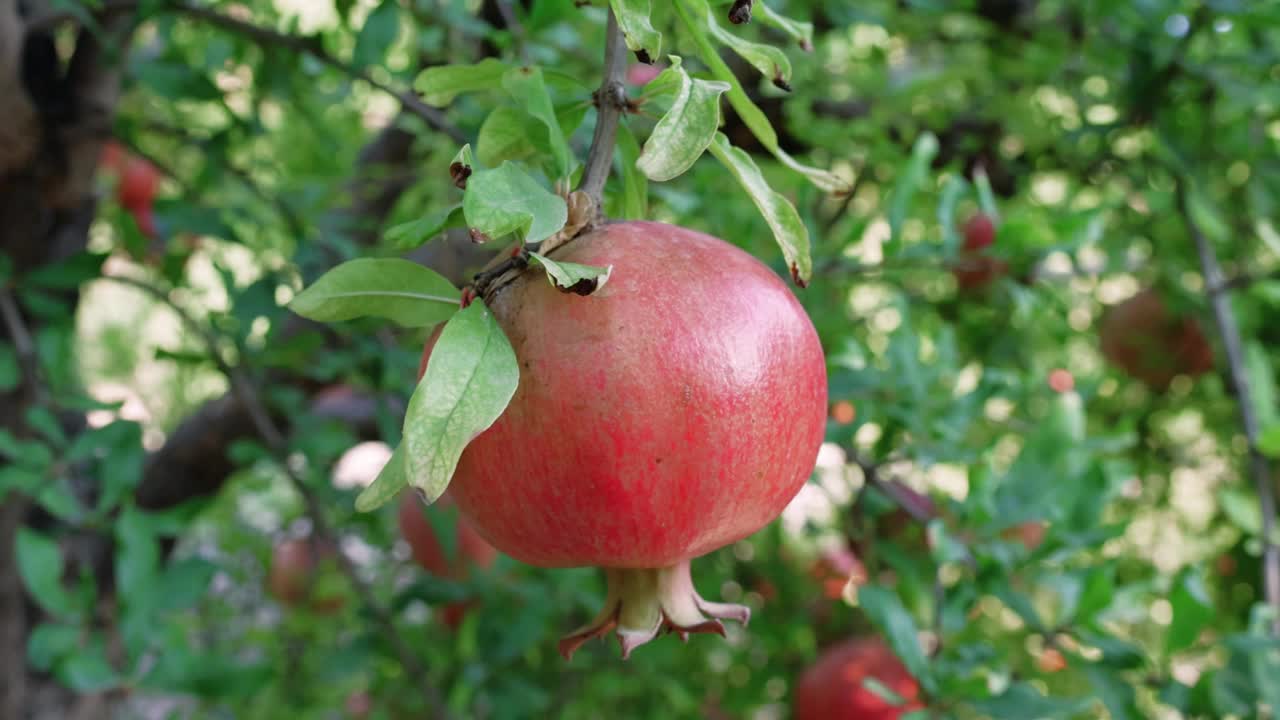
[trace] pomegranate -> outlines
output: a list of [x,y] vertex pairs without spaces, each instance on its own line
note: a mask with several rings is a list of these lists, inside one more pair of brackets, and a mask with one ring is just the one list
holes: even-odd
[[331,546],[317,546],[314,541],[304,538],[282,540],[273,550],[269,571],[268,588],[272,596],[287,607],[303,606],[316,613],[327,614],[338,611],[345,604],[342,595],[316,596],[315,587],[323,565],[332,563],[337,551]]
[[724,633],[720,619],[749,620],[747,607],[708,602],[694,590],[689,560],[746,537],[774,519],[805,483],[814,466],[826,419],[826,369],[816,330],[784,282],[755,258],[730,244],[698,232],[650,221],[604,224],[552,251],[556,260],[615,268],[609,283],[587,298],[555,290],[539,272],[526,272],[489,294],[488,304],[513,346],[520,366],[520,386],[500,419],[465,448],[448,492],[482,536],[504,553],[538,567],[602,566],[609,586],[605,606],[593,621],[562,639],[559,650],[567,658],[587,640],[616,630],[624,656],[662,631]]
[[[463,580],[472,567],[488,568],[493,565],[498,552],[482,538],[462,516],[456,517],[454,552],[452,557],[446,555],[433,527],[425,516],[423,504],[411,493],[404,493],[399,507],[398,520],[400,532],[410,547],[413,559],[427,572],[440,577]],[[461,622],[471,604],[466,602],[458,602],[445,605],[440,612],[446,625],[456,628]],[[453,505],[449,494],[437,500],[436,507]]]
[[1111,364],[1157,391],[1164,391],[1177,375],[1184,374],[1194,377],[1210,371],[1214,364],[1213,353],[1195,317],[1175,315],[1155,289],[1147,288],[1111,309],[1101,323],[1101,349],[1104,356]]
[[[896,720],[904,713],[922,708],[918,700],[918,687],[916,682],[889,648],[879,638],[855,638],[827,650],[801,677],[795,689],[794,702],[794,720]],[[907,701],[904,706],[894,706],[862,684],[869,675]]]
[[115,175],[117,199],[121,206],[130,212],[142,233],[149,238],[157,238],[158,232],[152,207],[160,179],[159,171],[152,163],[130,152],[114,140],[105,143],[99,165]]
[[963,248],[959,261],[952,271],[958,286],[963,291],[972,291],[984,288],[1006,273],[1009,265],[1004,261],[988,254],[995,240],[996,228],[992,219],[985,214],[979,213],[971,218],[963,228]]

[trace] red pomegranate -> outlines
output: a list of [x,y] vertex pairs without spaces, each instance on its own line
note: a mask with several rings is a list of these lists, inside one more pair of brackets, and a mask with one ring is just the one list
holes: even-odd
[[1148,287],[1111,309],[1102,320],[1100,331],[1102,353],[1111,364],[1157,391],[1164,391],[1179,374],[1195,377],[1212,370],[1214,363],[1213,352],[1195,317],[1174,314],[1156,290]]
[[500,419],[465,448],[448,492],[487,541],[518,560],[541,567],[602,566],[609,586],[605,607],[592,622],[562,639],[560,649],[567,659],[585,640],[617,630],[624,656],[662,631],[723,633],[720,617],[747,621],[748,608],[704,601],[693,588],[689,560],[752,534],[777,516],[810,476],[823,435],[826,413],[826,365],[815,330],[794,296],[780,278],[747,253],[708,235],[658,222],[605,223],[554,251],[555,260],[614,268],[610,281],[588,298],[556,291],[539,272],[527,272],[491,294],[488,305],[512,342],[521,372],[518,390]]
[[141,232],[148,238],[154,238],[158,235],[152,206],[160,181],[159,171],[151,162],[130,152],[117,142],[113,140],[105,143],[99,165],[115,175],[117,199],[121,206],[132,214]]
[[996,228],[992,219],[985,214],[979,213],[972,217],[963,228],[963,248],[957,263],[952,272],[961,291],[979,290],[989,285],[1008,271],[1008,265],[1004,260],[990,256],[989,251],[995,240]]
[[[443,578],[464,579],[472,567],[489,568],[497,558],[497,551],[482,538],[462,516],[455,518],[454,556],[447,556],[433,527],[424,514],[427,510],[413,494],[406,492],[402,497],[398,514],[398,522],[401,534],[409,545],[414,561],[429,573]],[[446,625],[457,628],[472,603],[465,602],[449,603],[440,610]],[[435,507],[450,507],[453,503],[449,496],[445,495],[436,502]]]
[[[879,638],[855,638],[827,650],[800,678],[794,694],[794,720],[896,720],[906,712],[920,709],[917,683],[889,648]],[[862,684],[866,677],[872,677],[907,701],[904,706],[894,706]]]
[[312,540],[305,538],[294,538],[281,541],[274,547],[269,570],[268,587],[270,594],[286,607],[304,607],[321,615],[335,612],[344,606],[345,600],[341,595],[317,596],[316,587],[323,566],[334,562],[337,550],[330,546],[319,546]]

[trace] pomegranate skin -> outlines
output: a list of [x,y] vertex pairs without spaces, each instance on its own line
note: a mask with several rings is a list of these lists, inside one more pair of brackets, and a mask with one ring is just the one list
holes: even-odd
[[557,291],[540,272],[527,272],[497,292],[488,304],[513,345],[521,369],[519,388],[503,415],[465,449],[449,492],[480,533],[500,550],[528,564],[545,567],[667,568],[748,536],[776,517],[810,476],[825,429],[826,369],[820,342],[808,317],[782,280],[751,255],[712,236],[660,223],[631,222],[604,225],[555,250],[555,260],[614,268],[610,281],[593,295],[582,297]]
[[1147,288],[1112,308],[1104,317],[1100,325],[1101,351],[1109,363],[1158,392],[1166,390],[1178,375],[1185,374],[1193,378],[1211,371],[1214,366],[1213,351],[1195,317],[1175,314],[1156,289]]
[[[801,677],[795,689],[794,720],[896,720],[909,711],[921,709],[918,699],[918,685],[891,650],[877,638],[857,638],[828,649]],[[863,685],[863,679],[870,676],[909,702],[903,706],[894,706]]]

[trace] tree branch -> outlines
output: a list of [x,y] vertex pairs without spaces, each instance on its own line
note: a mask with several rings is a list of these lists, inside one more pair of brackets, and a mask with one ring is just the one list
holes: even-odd
[[383,636],[392,646],[404,668],[420,685],[433,717],[446,718],[450,715],[439,691],[429,680],[424,667],[402,638],[389,611],[380,603],[360,576],[356,567],[337,542],[337,534],[328,521],[318,497],[288,462],[288,441],[260,399],[260,389],[255,386],[249,374],[239,366],[232,366],[221,356],[216,335],[177,302],[163,289],[132,277],[104,275],[106,279],[142,290],[171,308],[186,326],[201,339],[216,366],[227,378],[241,406],[245,407],[256,434],[267,446],[295,490],[303,500],[307,514],[313,525],[317,541],[335,548],[335,556],[339,566],[365,607],[375,619]]
[[623,81],[626,64],[626,45],[615,15],[610,8],[607,21],[604,78],[601,85],[593,97],[598,112],[595,130],[579,188],[596,202],[596,208],[603,208],[603,191],[612,165],[617,128],[626,106],[626,95]]
[[1180,172],[1175,177],[1175,197],[1179,213],[1196,247],[1215,320],[1225,351],[1229,379],[1235,394],[1249,449],[1249,467],[1261,511],[1263,555],[1263,582],[1265,598],[1273,610],[1273,632],[1280,636],[1280,548],[1275,543],[1276,503],[1267,460],[1258,447],[1259,421],[1253,405],[1240,331],[1215,250],[1190,213],[1187,198],[1186,180]]

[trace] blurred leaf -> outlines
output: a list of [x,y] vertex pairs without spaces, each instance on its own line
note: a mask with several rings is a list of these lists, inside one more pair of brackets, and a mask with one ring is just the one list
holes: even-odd
[[583,296],[592,294],[606,284],[613,270],[613,265],[604,268],[566,262],[557,262],[535,252],[529,252],[530,258],[545,269],[548,279],[555,288]]
[[639,144],[626,123],[619,124],[617,138],[617,149],[621,166],[623,205],[620,215],[622,219],[633,220],[642,220],[648,218],[648,180],[636,165],[642,152]]
[[487,58],[473,65],[459,64],[444,65],[428,68],[420,73],[414,84],[415,90],[422,95],[426,103],[442,108],[452,102],[457,95],[465,93],[501,89],[503,85],[503,78],[510,69],[508,65],[493,58]]
[[900,243],[901,229],[910,208],[911,202],[920,188],[926,181],[929,168],[939,149],[937,138],[931,133],[925,132],[918,137],[914,145],[910,161],[905,169],[899,176],[891,192],[889,203],[888,218],[893,242]]
[[1280,408],[1277,404],[1277,395],[1273,369],[1266,351],[1261,344],[1253,339],[1245,344],[1245,369],[1250,391],[1250,399],[1253,405],[1260,425],[1265,428],[1276,424]]
[[642,52],[652,59],[660,58],[662,35],[654,27],[650,20],[651,11],[650,0],[609,0],[609,4],[623,33],[627,48],[634,53]]
[[732,50],[751,65],[767,79],[780,89],[789,90],[792,70],[790,62],[785,53],[772,46],[748,41],[731,32],[725,30],[719,23],[707,0],[686,0],[701,6],[704,27],[714,39]]
[[494,169],[476,172],[469,178],[464,200],[464,208],[467,225],[490,238],[497,239],[515,232],[523,242],[534,243],[546,239],[563,228],[568,218],[567,206],[563,198],[544,189],[539,183],[513,163],[507,162]]
[[1172,654],[1189,647],[1196,641],[1200,633],[1216,616],[1212,601],[1209,596],[1200,575],[1193,571],[1189,570],[1183,572],[1176,581],[1168,599],[1173,609],[1172,621],[1165,639],[1166,652]]
[[409,483],[423,492],[427,502],[434,502],[445,491],[463,451],[473,438],[493,424],[505,409],[516,389],[520,371],[512,347],[491,312],[477,299],[467,308],[454,315],[445,326],[433,350],[424,375],[410,400],[405,419],[402,446]]
[[1018,683],[1010,686],[1004,693],[997,696],[971,702],[973,707],[987,716],[1004,720],[1043,720],[1047,718],[1072,718],[1091,702],[1087,699],[1059,698],[1047,697],[1039,690],[1027,683]]
[[649,179],[661,182],[673,179],[688,170],[707,148],[715,136],[720,122],[720,96],[729,89],[727,83],[692,79],[683,68],[680,57],[671,55],[671,65],[650,83],[651,89],[664,95],[671,95],[671,106],[659,121],[647,140],[636,165]]
[[66,617],[77,615],[77,609],[73,599],[62,584],[64,562],[60,548],[55,541],[29,528],[19,528],[17,536],[16,552],[19,572],[32,598],[46,611],[55,616]]
[[1262,427],[1257,442],[1258,450],[1265,455],[1271,458],[1280,458],[1280,422]]
[[56,290],[66,290],[77,289],[84,283],[97,278],[101,273],[101,269],[107,255],[101,253],[79,252],[64,260],[39,267],[22,276],[24,284],[30,286]]
[[896,594],[887,589],[872,585],[859,587],[858,602],[871,621],[884,635],[890,646],[910,673],[928,692],[932,692],[933,682],[925,655],[919,645],[918,630],[915,622],[903,606]]
[[355,501],[355,508],[361,512],[369,512],[392,500],[408,483],[403,454],[403,443],[394,450],[392,455],[371,484],[358,495]]
[[527,135],[524,122],[519,110],[509,105],[498,105],[486,118],[480,128],[477,138],[476,153],[479,160],[487,166],[497,166],[506,161],[518,161],[528,159],[536,153],[537,149]]
[[1091,685],[1108,711],[1110,717],[1116,720],[1140,720],[1143,716],[1137,706],[1135,689],[1122,677],[1116,674],[1113,669],[1088,664],[1085,668],[1085,673],[1089,679]]
[[361,30],[357,36],[351,63],[357,68],[361,68],[382,63],[390,47],[395,41],[399,33],[399,8],[396,0],[384,0],[369,13]]
[[984,168],[980,167],[973,172],[974,185],[977,191],[979,202],[982,212],[990,218],[993,223],[1000,224],[1001,214],[993,193],[988,176]]
[[77,627],[46,622],[37,626],[27,639],[27,659],[33,668],[43,671],[49,671],[60,660],[78,650],[80,646],[81,630]]
[[413,221],[400,224],[387,230],[386,239],[397,249],[403,251],[412,250],[435,238],[448,229],[465,227],[465,217],[460,203]]
[[772,190],[750,156],[739,148],[733,147],[722,133],[717,133],[710,147],[711,152],[731,173],[748,194],[767,222],[783,254],[794,281],[803,287],[809,282],[812,272],[812,263],[808,230],[801,220],[794,206],[783,196]]
[[289,306],[295,313],[319,322],[335,322],[370,316],[385,318],[407,327],[428,327],[445,321],[457,311],[460,293],[447,280],[434,271],[411,261],[392,258],[362,258],[349,261],[330,270],[294,298]]
[[101,640],[96,640],[76,652],[57,665],[54,672],[55,676],[72,690],[82,693],[97,693],[117,686],[120,682],[119,676],[106,658],[105,649]]

